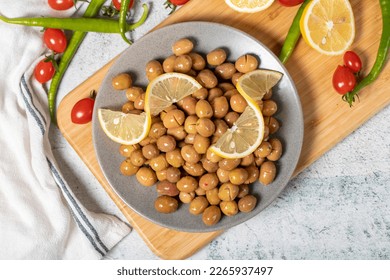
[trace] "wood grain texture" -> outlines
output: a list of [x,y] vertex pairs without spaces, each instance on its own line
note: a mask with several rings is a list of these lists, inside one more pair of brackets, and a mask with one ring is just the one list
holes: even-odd
[[[360,95],[360,100],[351,109],[332,88],[332,74],[338,64],[342,64],[342,56],[330,57],[319,54],[300,40],[294,53],[286,65],[296,85],[301,99],[304,116],[305,133],[302,153],[294,176],[347,136],[384,107],[390,103],[390,96],[387,92],[386,86],[390,79],[390,68],[388,64],[377,81],[363,90]],[[74,125],[70,120],[70,111],[74,104],[80,99],[87,96],[92,89],[98,89],[103,78],[115,59],[114,59],[67,95],[62,101],[58,109],[58,124],[64,136],[76,151],[132,225],[139,233],[154,253],[163,259],[182,259],[190,256],[222,232],[200,233],[186,233],[167,229],[154,224],[134,213],[114,192],[102,174],[95,155],[92,143],[92,124],[82,125]],[[274,3],[268,10],[254,14],[240,14],[227,7],[223,0],[204,1],[200,0],[191,0],[188,4],[176,12],[156,28],[179,22],[190,21],[207,21],[223,23],[242,30],[260,40],[276,54],[280,51],[284,38],[295,15],[297,8],[286,8]],[[378,1],[367,1],[351,0],[355,16],[357,34],[352,48],[360,54],[364,63],[362,75],[366,75],[375,60],[382,28],[380,8]]]

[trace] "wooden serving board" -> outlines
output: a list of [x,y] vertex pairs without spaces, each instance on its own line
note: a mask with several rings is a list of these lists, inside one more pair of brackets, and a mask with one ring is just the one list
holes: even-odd
[[[386,84],[390,81],[390,68],[388,64],[376,82],[362,91],[360,95],[360,100],[351,109],[332,88],[332,75],[338,64],[342,64],[342,56],[330,57],[319,54],[300,40],[294,53],[286,65],[297,87],[303,107],[305,131],[302,153],[296,170],[295,175],[313,162],[384,107],[390,103],[390,96],[387,92]],[[73,125],[70,119],[70,111],[74,104],[80,99],[87,96],[92,89],[98,89],[102,80],[115,58],[67,95],[62,101],[58,109],[58,125],[63,134],[98,180],[131,224],[135,228],[155,254],[164,259],[182,259],[190,256],[222,232],[200,233],[189,233],[170,230],[154,224],[136,214],[116,195],[104,177],[96,159],[92,142],[92,124],[82,125]],[[223,0],[204,1],[200,0],[192,0],[162,23],[157,28],[174,23],[188,21],[207,21],[223,23],[242,30],[257,38],[270,48],[277,55],[297,10],[297,7],[290,8],[282,7],[275,2],[268,10],[253,14],[244,14],[236,12],[227,7]],[[356,28],[356,37],[352,48],[360,54],[364,65],[362,75],[366,74],[374,62],[379,43],[382,27],[379,1],[369,1],[351,0],[355,16]]]

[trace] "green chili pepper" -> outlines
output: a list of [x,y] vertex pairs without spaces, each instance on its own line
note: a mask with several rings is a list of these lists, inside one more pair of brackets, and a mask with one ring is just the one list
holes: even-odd
[[119,17],[119,27],[120,33],[123,39],[129,44],[131,44],[131,43],[126,36],[126,27],[127,21],[126,23],[128,9],[129,7],[130,0],[123,0],[121,3],[121,7]]
[[[6,23],[23,25],[28,26],[36,26],[48,28],[53,28],[77,31],[86,32],[114,33],[121,33],[117,20],[97,18],[29,18],[8,18],[0,15],[0,19]],[[130,24],[126,23],[125,28],[126,31],[131,31],[143,24],[148,16],[149,10],[147,4],[142,5],[144,11],[140,19],[136,23]]]
[[370,73],[357,84],[354,89],[343,96],[343,100],[348,102],[351,107],[354,101],[355,101],[355,97],[361,89],[375,81],[381,72],[386,62],[389,51],[390,45],[390,0],[379,0],[380,4],[382,16],[382,33],[376,59]]
[[300,20],[302,16],[304,10],[307,5],[310,1],[311,0],[305,0],[301,5],[297,12],[296,16],[294,18],[287,35],[286,37],[280,53],[279,58],[283,64],[284,63],[285,63],[292,54],[299,39],[301,35],[300,26]]
[[[50,115],[53,123],[56,123],[55,117],[56,101],[57,91],[64,74],[70,63],[76,51],[85,37],[87,33],[86,32],[76,31],[72,36],[65,51],[62,56],[57,70],[52,79],[48,93],[48,99]],[[99,12],[102,6],[106,0],[92,0],[88,6],[83,16],[84,17],[92,17],[96,16]]]

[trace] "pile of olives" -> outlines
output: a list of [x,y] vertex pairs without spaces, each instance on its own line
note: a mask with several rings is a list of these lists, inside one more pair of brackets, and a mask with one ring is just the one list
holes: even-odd
[[[136,145],[121,145],[119,151],[125,158],[120,167],[120,172],[126,176],[135,175],[139,183],[147,188],[156,185],[156,190],[159,195],[155,201],[155,209],[162,213],[171,213],[177,210],[180,203],[189,204],[189,212],[194,215],[202,215],[203,223],[209,226],[218,223],[222,215],[233,216],[239,212],[250,212],[255,208],[258,198],[250,194],[251,184],[258,181],[264,185],[270,184],[276,176],[276,161],[282,156],[282,143],[273,135],[279,128],[279,122],[273,116],[277,110],[277,104],[272,98],[272,91],[268,92],[258,103],[264,116],[265,130],[264,140],[253,153],[243,158],[231,159],[224,159],[212,152],[208,147],[215,142],[233,125],[247,105],[246,100],[240,95],[235,86],[239,77],[258,68],[259,62],[255,56],[246,54],[238,58],[234,63],[227,61],[227,52],[221,48],[216,49],[205,55],[193,51],[193,43],[185,38],[174,43],[172,47],[173,54],[162,61],[152,60],[147,63],[145,72],[149,81],[164,73],[171,72],[184,73],[194,77],[203,87],[152,118],[152,125],[148,136]],[[139,113],[144,110],[145,98],[144,88],[133,86],[132,77],[125,72],[113,78],[112,85],[115,89],[126,90],[127,101],[121,109],[126,113]]]

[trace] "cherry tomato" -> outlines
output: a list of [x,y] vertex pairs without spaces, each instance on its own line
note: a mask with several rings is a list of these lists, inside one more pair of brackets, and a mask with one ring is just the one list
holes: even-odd
[[348,67],[339,65],[335,71],[333,75],[333,79],[332,80],[334,89],[340,94],[344,95],[350,91],[355,87],[356,83],[356,78],[353,72]]
[[55,72],[55,68],[52,61],[44,61],[47,59],[43,59],[37,64],[34,70],[34,75],[37,81],[43,84],[44,83],[48,82],[53,76]]
[[346,51],[343,57],[345,67],[346,66],[354,72],[352,73],[356,73],[360,71],[362,67],[362,63],[360,58],[355,52],[351,51]]
[[302,3],[303,2],[305,1],[303,0],[279,0],[279,3],[284,6],[290,7],[298,5]]
[[55,10],[65,10],[69,9],[74,6],[74,0],[48,0],[48,3],[51,8]]
[[85,124],[91,121],[92,120],[92,116],[94,104],[95,100],[90,97],[79,100],[76,104],[75,104],[71,111],[71,119],[73,123],[78,124]]
[[180,6],[185,4],[190,1],[188,0],[170,0],[168,1],[174,5]]
[[62,30],[58,29],[47,28],[44,32],[43,39],[47,47],[57,53],[61,53],[64,52],[67,46],[67,40],[65,34]]
[[[116,10],[120,11],[121,5],[121,1],[123,0],[112,0],[112,3]],[[129,3],[129,10],[131,9],[134,3],[134,0],[131,0]]]

